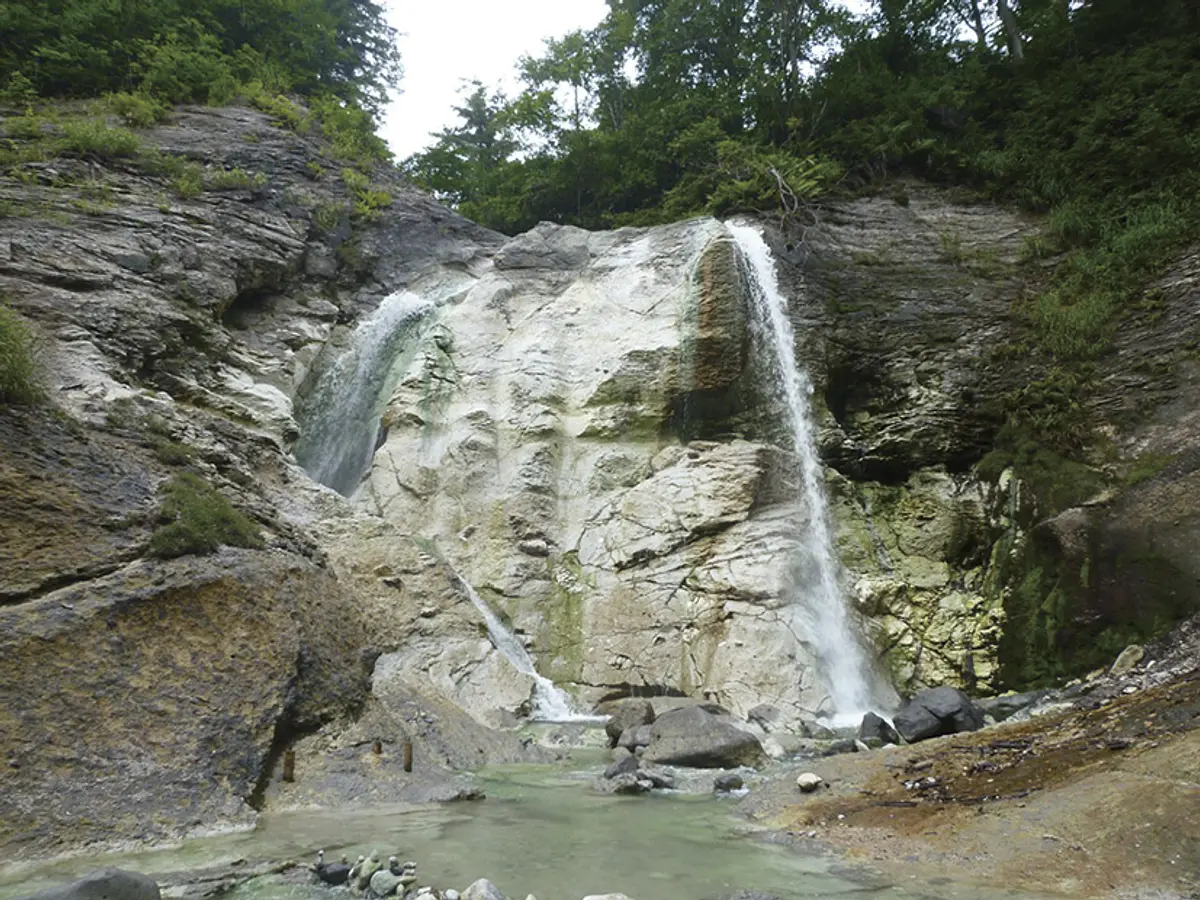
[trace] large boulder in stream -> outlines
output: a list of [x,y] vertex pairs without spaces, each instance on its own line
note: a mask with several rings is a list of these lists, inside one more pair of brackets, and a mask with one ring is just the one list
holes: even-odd
[[910,743],[938,736],[976,730],[984,726],[984,715],[963,692],[953,688],[946,686],[920,691],[898,711],[894,718],[894,726],[901,736]]
[[704,768],[735,768],[739,766],[756,767],[765,763],[767,756],[756,736],[736,727],[726,719],[716,716],[697,706],[688,706],[670,711],[658,717],[651,727],[651,741],[641,757],[645,762]]
[[94,872],[75,882],[46,889],[20,900],[160,900],[160,889],[155,880],[144,874],[115,868],[109,868]]

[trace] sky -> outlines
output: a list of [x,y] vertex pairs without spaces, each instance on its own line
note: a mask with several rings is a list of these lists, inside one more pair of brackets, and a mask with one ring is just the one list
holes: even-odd
[[545,37],[558,37],[577,28],[590,28],[600,22],[607,9],[605,0],[387,0],[391,22],[402,34],[399,43],[404,69],[401,93],[388,108],[381,132],[400,160],[434,142],[429,134],[457,123],[452,107],[459,101],[458,90],[464,80],[478,79],[489,87],[501,84],[512,90],[516,62],[521,55],[540,55]]

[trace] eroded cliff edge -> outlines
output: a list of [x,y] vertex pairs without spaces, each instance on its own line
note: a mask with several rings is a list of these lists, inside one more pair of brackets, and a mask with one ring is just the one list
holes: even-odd
[[[472,225],[378,172],[394,201],[375,221],[355,217],[353,199],[319,139],[282,130],[251,110],[185,109],[143,141],[217,170],[264,176],[185,198],[134,162],[60,156],[1,180],[0,256],[0,290],[40,333],[52,407],[1,412],[2,535],[6,778],[0,840],[36,853],[88,840],[169,836],[192,827],[247,822],[254,803],[451,796],[455,790],[379,777],[407,736],[440,771],[526,755],[519,743],[474,724],[504,725],[528,698],[529,684],[496,652],[442,566],[451,561],[527,641],[542,670],[589,700],[641,689],[710,696],[742,712],[766,702],[798,718],[822,710],[813,649],[787,616],[788,546],[807,511],[796,507],[736,258],[720,224],[710,220],[596,235],[547,225],[510,241]],[[882,195],[834,205],[804,234],[771,234],[792,303],[800,359],[813,371],[847,587],[898,687],[957,682],[982,692],[1071,673],[1103,655],[1197,603],[1195,406],[1196,258],[1183,259],[1121,327],[1088,411],[1102,440],[1070,463],[1027,443],[999,446],[1008,401],[1046,373],[1022,353],[1021,304],[1038,277],[1018,256],[1032,223],[913,184],[903,199]],[[387,380],[382,440],[366,479],[350,501],[312,483],[290,456],[306,403],[363,318],[399,290],[434,298]],[[164,481],[184,464],[200,473],[263,529],[267,548],[165,562],[146,557]],[[282,747],[299,749],[297,785],[270,780]]]

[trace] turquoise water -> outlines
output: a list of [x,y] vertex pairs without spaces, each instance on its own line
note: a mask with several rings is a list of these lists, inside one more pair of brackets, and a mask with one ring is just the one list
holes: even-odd
[[[622,892],[637,900],[717,900],[736,890],[753,889],[789,900],[808,898],[875,897],[902,900],[927,896],[984,898],[978,889],[908,886],[903,890],[874,878],[850,878],[833,860],[766,843],[745,833],[744,822],[730,814],[728,801],[679,795],[616,797],[594,794],[587,786],[592,774],[545,767],[513,767],[484,774],[485,801],[420,808],[381,807],[352,810],[320,810],[267,814],[253,832],[192,840],[178,847],[151,852],[94,856],[0,870],[0,900],[20,895],[110,864],[154,874],[245,860],[312,859],[321,847],[331,862],[344,852],[352,858],[372,851],[418,862],[419,883],[461,889],[483,876],[518,900],[531,893],[541,900],[577,900],[590,893]],[[349,900],[347,892],[260,879],[225,896],[232,900]],[[1016,897],[1015,893],[993,893],[989,897]]]

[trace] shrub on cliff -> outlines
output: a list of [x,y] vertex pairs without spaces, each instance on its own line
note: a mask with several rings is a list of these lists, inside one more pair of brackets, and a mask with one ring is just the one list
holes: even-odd
[[23,319],[12,309],[0,302],[0,406],[11,404],[27,404],[35,401],[41,393],[37,378],[36,348],[34,336]]
[[159,519],[162,524],[153,533],[150,543],[150,554],[163,558],[172,558],[192,554],[201,555],[213,553],[223,545],[261,549],[264,543],[258,527],[209,484],[193,472],[182,472],[171,479],[163,489],[164,499]]

